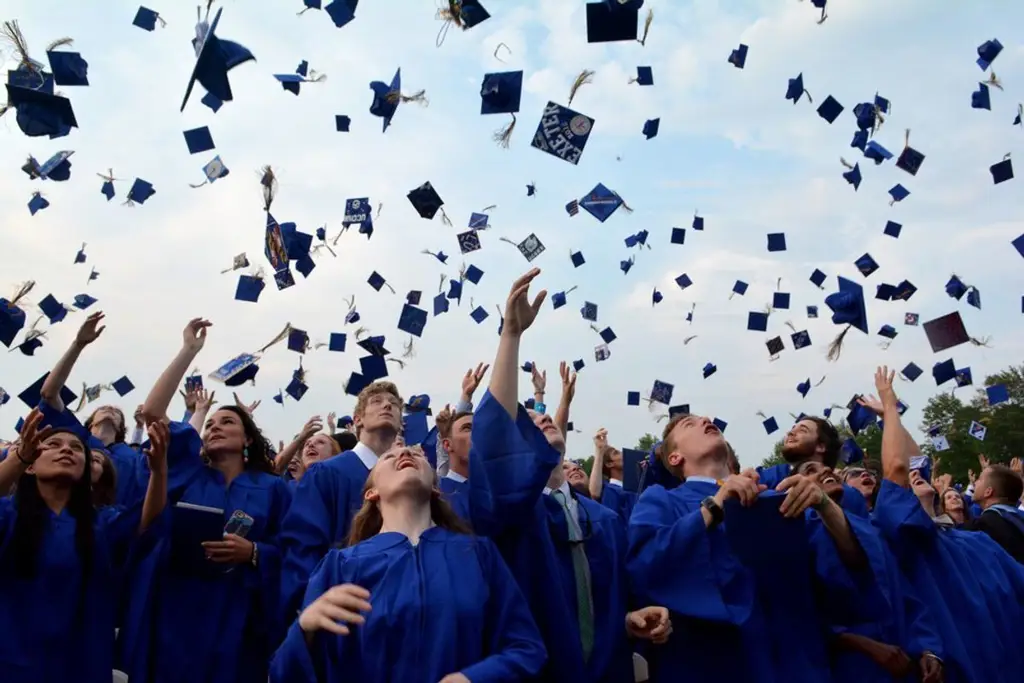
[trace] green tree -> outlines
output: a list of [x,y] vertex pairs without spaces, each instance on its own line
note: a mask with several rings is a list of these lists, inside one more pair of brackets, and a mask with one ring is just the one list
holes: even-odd
[[[864,453],[866,459],[876,459],[880,457],[881,449],[881,430],[876,426],[869,427],[854,436],[845,419],[838,423],[833,423],[836,428],[841,444],[852,437]],[[785,436],[774,444],[772,455],[762,461],[761,466],[768,467],[784,463],[782,452]]]
[[635,447],[635,449],[640,451],[649,452],[659,440],[658,437],[650,433],[646,433],[641,437],[640,437]]
[[592,470],[594,460],[594,456],[591,456],[581,462],[581,467],[586,473],[589,476]]

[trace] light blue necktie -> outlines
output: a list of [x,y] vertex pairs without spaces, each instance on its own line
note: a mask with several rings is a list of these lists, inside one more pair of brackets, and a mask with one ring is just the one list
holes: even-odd
[[584,661],[589,661],[594,646],[595,632],[590,568],[583,542],[583,535],[578,522],[569,507],[566,497],[562,491],[554,490],[551,495],[559,502],[566,519],[572,555],[576,592],[578,618]]

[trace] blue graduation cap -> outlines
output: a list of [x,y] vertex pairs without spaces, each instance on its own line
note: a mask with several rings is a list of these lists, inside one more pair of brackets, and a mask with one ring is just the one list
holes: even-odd
[[606,221],[623,203],[622,199],[614,192],[610,190],[599,182],[586,196],[581,199],[579,203],[581,207],[597,219],[602,223]]
[[[579,251],[570,251],[570,258],[572,263],[575,268],[582,266],[586,262],[583,254]],[[1024,255],[1024,245],[1022,245],[1022,255]],[[1024,243],[1024,239],[1022,239],[1022,243]]]
[[763,420],[762,424],[767,434],[771,434],[779,430],[779,428],[775,417],[769,417]]
[[745,295],[749,285],[745,282],[740,280],[736,280],[732,289],[730,297],[737,294],[741,296]]
[[235,300],[257,303],[260,295],[265,287],[265,284],[262,278],[245,274],[241,274],[236,287]]
[[991,64],[1001,52],[1003,50],[1003,46],[998,39],[992,39],[985,42],[976,49],[979,57],[976,61],[977,64],[982,71],[987,71]]
[[[804,86],[802,75],[800,72],[797,77],[788,79],[788,83],[785,98],[792,101],[794,105],[799,102],[802,96],[807,92]],[[808,100],[813,102],[808,92]]]
[[530,146],[575,165],[577,164],[585,148],[594,124],[593,119],[561,105],[548,101]]
[[826,297],[825,304],[833,311],[832,320],[833,324],[849,324],[867,334],[868,333],[865,303],[862,285],[837,275],[839,291]]
[[891,197],[890,205],[901,201],[910,195],[910,191],[905,188],[900,183],[891,188],[888,193],[889,193]]
[[727,61],[732,64],[737,68],[741,69],[744,68],[748,50],[748,46],[744,44],[740,44],[737,49],[733,49]]
[[636,82],[641,86],[651,86],[654,84],[653,79],[653,71],[651,66],[637,66],[637,77],[630,79],[630,83]]
[[666,405],[670,404],[672,399],[672,395],[674,391],[674,385],[663,382],[659,380],[655,380],[650,393],[650,400],[659,403]]
[[693,283],[688,274],[684,273],[679,276],[675,279],[676,284],[683,290],[692,285]]
[[441,210],[444,203],[430,182],[428,181],[422,185],[410,191],[406,196],[423,219],[432,220],[439,210]]
[[894,238],[898,238],[902,229],[902,225],[898,223],[891,221],[887,221],[883,233]]
[[149,198],[155,194],[155,189],[151,183],[136,177],[130,189],[125,203],[130,205],[134,203],[144,204]]
[[370,82],[370,87],[374,94],[373,100],[370,107],[370,113],[383,119],[382,132],[386,132],[397,110],[399,104],[402,100],[401,91],[401,68],[399,67],[389,85],[379,81]]
[[88,86],[88,62],[82,58],[80,53],[76,52],[49,50],[47,55],[55,85],[65,86]]
[[417,337],[421,337],[427,321],[427,311],[409,304],[404,304],[397,327],[400,330]]
[[910,361],[903,369],[900,374],[906,379],[911,382],[915,381],[924,371],[914,363]]
[[190,184],[190,187],[195,188],[202,187],[203,185],[210,184],[221,178],[225,177],[231,173],[218,155],[203,166],[203,172],[206,179],[203,183],[196,185]]
[[[32,79],[25,80],[15,75],[17,71],[10,71],[7,85],[8,105],[17,111],[16,122],[24,134],[30,137],[47,136],[53,138],[66,136],[72,127],[77,127],[77,122],[69,99],[53,93],[53,78],[46,73],[42,87],[36,82],[33,87]],[[12,84],[12,80],[22,85]]]
[[853,463],[863,461],[864,457],[864,453],[854,438],[849,438],[844,441],[840,449],[839,459],[847,466]]
[[329,340],[328,347],[329,351],[334,352],[344,352],[346,348],[347,336],[345,333],[331,333]]
[[1009,394],[1008,387],[1004,384],[989,386],[985,389],[988,402],[990,406],[992,406],[1009,401]]
[[[791,341],[796,351],[811,345],[811,339],[807,330],[798,331],[791,334]],[[817,317],[816,316],[808,316],[810,317]]]
[[[41,393],[42,387],[51,372],[47,372],[35,382],[20,393],[18,397],[23,403],[31,409],[36,408],[42,400]],[[65,386],[60,389],[59,395],[65,406],[73,405],[78,398],[76,394]]]
[[70,157],[75,153],[71,151],[63,150],[54,154],[42,164],[38,163],[35,158],[30,156],[27,162],[21,169],[32,179],[52,180],[58,183],[70,179],[71,167]]
[[904,148],[896,162],[896,166],[915,177],[926,156],[915,149],[909,146],[909,128],[906,135],[907,140]]
[[596,2],[589,2],[586,6],[586,26],[588,43],[612,42],[637,40],[639,19],[639,11],[645,0],[601,0]]
[[673,227],[671,233],[670,242],[673,244],[683,245],[685,242],[685,229],[676,227]]
[[704,379],[706,379],[717,371],[717,366],[709,362],[702,368],[702,374]]
[[936,385],[939,386],[950,380],[954,380],[956,376],[956,370],[954,362],[952,358],[942,362],[934,364],[932,370],[933,377],[936,381]]
[[350,117],[345,115],[335,115],[336,128],[337,132],[349,132],[351,121]]
[[696,214],[696,211],[691,225],[692,229],[699,231],[704,231],[704,218]]
[[166,26],[166,22],[161,18],[158,12],[140,5],[133,21],[133,25],[147,31],[152,32],[155,28],[158,21],[162,26]]
[[752,331],[758,331],[762,332],[767,331],[768,321],[768,314],[756,311],[750,311],[748,314],[747,330]]
[[775,292],[773,295],[773,300],[772,307],[775,309],[786,310],[790,308],[790,294],[783,292]]
[[217,11],[212,23],[201,21],[197,23],[196,34],[193,43],[197,57],[181,107],[183,112],[194,86],[197,81],[221,102],[229,102],[233,100],[233,96],[228,78],[228,72],[235,67],[249,61],[255,61],[254,55],[247,49],[239,44],[218,38],[215,34],[223,9]]
[[190,154],[195,154],[211,150],[215,148],[211,133],[208,127],[204,126],[199,128],[188,130],[183,133],[188,149]]
[[[340,28],[351,22],[355,17],[355,12],[359,0],[335,0],[327,5],[324,10],[332,20],[336,27]],[[319,0],[316,0],[318,6],[320,4]],[[307,4],[310,1],[306,0]]]
[[30,211],[30,214],[34,216],[38,211],[48,208],[50,204],[39,192],[34,192],[31,197],[27,205]]
[[470,314],[471,318],[478,324],[479,324],[486,320],[489,316],[488,312],[482,306],[478,306],[472,310]]
[[489,73],[484,75],[480,93],[481,99],[481,115],[500,114],[514,114],[519,113],[523,83],[523,70],[517,71]]
[[859,168],[859,164],[855,164],[851,166],[844,160],[840,159],[841,162],[848,170],[843,173],[842,176],[848,183],[854,187],[855,191],[859,189],[862,179],[861,173]]
[[767,236],[767,248],[769,252],[773,252],[786,251],[786,242],[784,233],[769,233]]
[[827,276],[826,274],[819,269],[815,269],[812,273],[809,279],[816,287],[822,288]]
[[111,384],[112,388],[117,392],[119,396],[123,397],[135,389],[135,387],[127,376],[123,376]]
[[646,120],[641,133],[649,140],[657,136],[660,128],[660,118]]
[[1008,155],[1003,160],[993,165],[989,169],[993,179],[993,184],[998,184],[1014,178],[1012,163]]
[[659,292],[657,288],[654,288],[652,294],[652,306],[657,304],[661,302],[664,298],[661,292]]
[[830,94],[817,110],[818,115],[830,124],[835,121],[845,108],[835,99]]
[[[598,318],[598,305],[591,302],[585,302],[580,311],[583,318],[591,322],[596,322]],[[21,319],[25,319],[23,315]]]
[[864,277],[868,277],[876,271],[878,270],[879,266],[875,260],[868,254],[864,254],[855,261],[854,265]]
[[51,294],[49,294],[38,302],[39,307],[48,319],[51,325],[58,323],[66,317],[68,310]]
[[[73,305],[83,311],[98,301],[94,298],[87,294],[83,293],[74,296]],[[2,303],[3,299],[0,299],[0,303]]]
[[893,154],[877,142],[872,140],[866,146],[864,152],[864,156],[874,161],[876,165],[879,165],[885,161],[892,158]]
[[478,284],[485,273],[482,270],[471,263],[466,269],[464,274],[466,280],[474,284]]
[[988,86],[984,83],[978,83],[978,90],[971,94],[971,104],[972,108],[977,109],[991,110],[991,105],[990,94]]
[[800,393],[803,398],[805,398],[811,387],[811,383],[809,378],[802,382],[797,385],[796,390]]

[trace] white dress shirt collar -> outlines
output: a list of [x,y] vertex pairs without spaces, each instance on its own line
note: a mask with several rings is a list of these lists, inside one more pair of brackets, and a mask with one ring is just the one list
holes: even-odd
[[352,450],[357,456],[368,470],[372,470],[380,458],[372,449],[361,442],[358,442]]

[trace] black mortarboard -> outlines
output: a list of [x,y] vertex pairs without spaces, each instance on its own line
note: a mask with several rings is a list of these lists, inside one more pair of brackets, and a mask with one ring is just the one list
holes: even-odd
[[82,58],[80,53],[76,52],[51,50],[46,53],[51,69],[53,80],[56,85],[67,86],[89,86],[87,75],[88,62]]
[[988,86],[984,83],[979,82],[977,91],[971,93],[971,106],[975,109],[991,110],[990,92]]
[[17,124],[24,134],[31,137],[48,136],[52,138],[65,136],[72,127],[78,127],[76,119],[69,99],[52,93],[52,80],[48,80],[50,91],[45,88],[35,89],[7,84],[8,105],[17,110]]
[[[581,251],[571,251],[570,254],[571,261],[576,268],[580,267],[585,263],[585,259]],[[1022,249],[1024,249],[1024,235],[1022,235]]]
[[635,82],[642,86],[653,86],[653,71],[651,66],[637,66],[637,76],[629,82]]
[[656,118],[654,119],[650,119],[645,122],[641,133],[649,140],[657,136],[660,128],[660,118]]
[[911,362],[901,371],[901,375],[911,382],[915,381],[923,373],[922,369],[912,362]]
[[845,108],[834,98],[830,94],[823,103],[818,107],[817,112],[820,117],[824,119],[830,124],[834,122]]
[[485,74],[480,91],[481,99],[481,115],[498,114],[513,114],[519,112],[520,106],[523,82],[523,71],[500,72]]
[[742,69],[744,68],[748,50],[748,46],[744,44],[739,44],[738,48],[731,51],[731,53],[727,61],[732,64],[737,68]]
[[986,41],[976,49],[979,57],[976,61],[977,65],[984,71],[987,71],[991,64],[1002,51],[1003,46],[998,39],[994,39]]
[[336,27],[340,28],[346,25],[355,18],[355,11],[358,4],[358,0],[335,0],[325,6],[324,10],[331,19]]
[[[788,100],[792,100],[795,105],[807,91],[804,86],[801,72],[797,77],[788,79],[787,91],[784,97]],[[810,102],[810,97],[808,94],[808,98]]]
[[807,330],[791,333],[791,341],[796,351],[811,345],[811,339]]
[[762,311],[749,311],[748,316],[747,329],[750,331],[758,331],[762,332],[767,331],[768,321],[768,314]]
[[410,201],[421,217],[429,220],[433,219],[444,203],[429,181],[407,193],[407,196]]
[[827,277],[826,274],[819,269],[815,269],[812,273],[809,279],[816,286],[823,289],[823,285]]
[[937,353],[970,341],[959,310],[924,323],[923,328],[933,351]]
[[147,31],[153,31],[158,21],[164,26],[165,22],[160,17],[158,12],[140,5],[132,24]]
[[952,358],[947,360],[933,365],[932,373],[938,387],[948,381],[955,379],[956,375],[956,371],[954,362]]
[[[18,396],[21,401],[31,409],[36,408],[40,403],[42,399],[41,394],[42,387],[50,373],[47,372],[35,382],[21,392]],[[79,398],[76,394],[65,386],[60,389],[60,397],[62,402],[67,406],[72,405]]]
[[993,179],[993,184],[999,184],[1013,178],[1014,177],[1012,163],[1007,154],[1007,158],[993,165],[989,169]]
[[683,290],[692,285],[693,283],[688,274],[684,273],[679,276],[675,279],[676,284]]
[[783,292],[775,292],[773,295],[773,299],[772,308],[776,309],[785,310],[790,309],[790,294]]
[[382,357],[389,355],[391,353],[384,346],[385,340],[385,336],[381,335],[376,336],[372,336],[357,342],[359,346],[372,355]]
[[245,274],[241,274],[236,287],[235,300],[257,303],[260,295],[264,288],[265,284],[262,278]]
[[854,264],[864,277],[868,277],[876,271],[879,267],[877,263],[869,254],[865,254],[857,259]]
[[643,0],[603,0],[596,2],[590,2],[586,4],[586,19],[587,39],[588,43],[612,42],[637,40],[639,21],[639,9],[643,4]]
[[894,238],[898,238],[902,229],[902,225],[898,223],[891,221],[887,221],[886,225],[884,229],[884,234],[890,236]]
[[192,40],[197,57],[181,107],[183,112],[196,81],[222,103],[232,101],[233,97],[227,73],[235,67],[248,61],[255,61],[253,54],[246,48],[234,42],[220,39],[215,34],[222,12],[222,7],[217,12],[212,22],[208,24],[201,20],[196,27],[197,37]]

